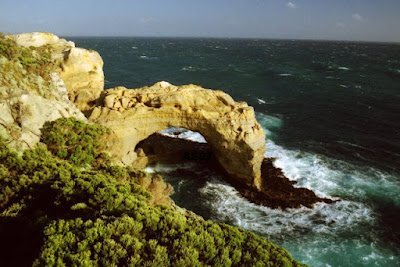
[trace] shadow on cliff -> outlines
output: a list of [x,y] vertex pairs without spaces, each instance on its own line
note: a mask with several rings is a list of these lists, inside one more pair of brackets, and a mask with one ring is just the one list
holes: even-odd
[[252,187],[239,182],[229,176],[219,164],[210,146],[205,143],[200,143],[184,139],[171,137],[156,133],[139,143],[135,148],[142,149],[148,159],[149,164],[159,163],[166,164],[176,164],[181,163],[196,162],[215,170],[223,176],[225,180],[235,187],[243,197],[256,204],[266,206],[273,208],[297,208],[304,206],[311,208],[313,204],[319,202],[332,203],[336,201],[319,197],[312,191],[308,189],[294,187],[296,181],[290,181],[283,173],[281,169],[273,165],[274,158],[265,158],[262,163],[262,189],[259,191]]

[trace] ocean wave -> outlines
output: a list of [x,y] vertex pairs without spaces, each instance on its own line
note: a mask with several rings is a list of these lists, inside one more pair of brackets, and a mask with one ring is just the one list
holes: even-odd
[[313,209],[304,207],[297,209],[286,209],[288,210],[274,209],[257,205],[250,202],[240,196],[236,189],[220,180],[214,179],[207,183],[200,191],[204,199],[213,211],[212,219],[229,223],[254,231],[270,239],[282,241],[288,237],[294,238],[303,236],[305,234],[322,234],[330,236],[335,234],[335,232],[351,231],[366,223],[372,224],[376,222],[372,211],[363,204],[351,201],[340,201],[333,204],[319,203],[315,204]]
[[283,122],[280,118],[268,115],[258,112],[256,112],[256,116],[257,120],[262,127],[263,125],[263,128],[267,136],[267,139],[274,135],[273,129],[274,130],[283,126]]
[[195,165],[195,163],[187,162],[189,163],[181,164],[183,163],[177,164],[159,164],[159,163],[146,167],[144,170],[149,173],[170,173],[175,171],[178,170],[187,169],[185,170],[193,169]]
[[[282,169],[283,173],[291,180],[297,181],[296,186],[309,188],[320,196],[339,199],[341,200],[332,204],[318,203],[312,208],[303,207],[298,209],[272,209],[254,204],[243,198],[234,187],[223,181],[222,177],[218,174],[208,170],[196,168],[195,164],[157,165],[149,170],[153,172],[169,173],[181,168],[194,172],[191,177],[200,177],[207,180],[198,190],[200,197],[194,201],[200,201],[202,208],[206,207],[209,218],[214,221],[232,224],[255,232],[285,247],[296,259],[315,266],[326,266],[330,264],[334,266],[365,265],[395,265],[400,262],[400,258],[394,254],[392,249],[383,247],[380,238],[384,230],[380,222],[380,216],[371,204],[371,198],[378,198],[399,207],[400,203],[400,184],[395,177],[372,168],[365,167],[361,168],[350,163],[299,150],[288,149],[275,143],[271,139],[267,139],[265,156],[276,158],[274,165]],[[284,121],[280,118],[256,112],[257,119],[267,133],[272,134],[283,125]],[[184,129],[187,134],[184,138],[192,138],[197,134]],[[182,128],[169,128],[166,134],[176,132]]]
[[193,141],[200,143],[207,143],[207,142],[203,136],[200,133],[191,131],[187,129],[178,127],[171,127],[158,132],[160,133],[171,137],[185,139]]
[[257,99],[259,104],[266,104],[266,101],[262,99],[258,98]]
[[210,69],[197,67],[190,66],[186,66],[182,68],[181,71],[193,72],[200,71],[207,71]]
[[156,60],[159,58],[157,57],[150,57],[146,55],[141,55],[140,58],[146,60]]

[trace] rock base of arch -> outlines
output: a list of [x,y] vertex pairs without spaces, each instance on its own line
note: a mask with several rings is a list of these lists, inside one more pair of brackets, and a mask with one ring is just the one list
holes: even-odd
[[298,208],[302,206],[310,207],[317,202],[333,203],[333,200],[319,197],[312,191],[308,189],[294,187],[296,182],[290,180],[284,176],[283,171],[273,165],[274,158],[265,158],[262,163],[261,172],[261,176],[263,180],[263,187],[259,190],[255,190],[255,188],[244,184],[237,180],[232,178],[218,163],[213,153],[211,148],[208,144],[195,142],[189,140],[171,137],[157,133],[152,135],[138,144],[138,150],[140,150],[145,164],[140,166],[141,167],[158,163],[167,164],[192,163],[203,165],[219,173],[228,182],[236,188],[243,197],[256,204],[266,206],[273,208]]

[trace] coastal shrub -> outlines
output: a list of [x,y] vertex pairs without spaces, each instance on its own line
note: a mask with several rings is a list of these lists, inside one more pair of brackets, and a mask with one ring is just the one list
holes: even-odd
[[28,88],[33,91],[37,91],[38,94],[46,98],[50,98],[55,87],[55,85],[51,78],[51,74],[57,67],[57,63],[52,57],[53,49],[50,45],[46,45],[39,47],[27,47],[19,46],[11,37],[0,34],[0,87],[4,87],[24,89],[24,90]]
[[16,61],[20,63],[23,67],[31,73],[36,74],[45,78],[48,78],[51,70],[55,67],[52,59],[51,58],[51,54],[52,50],[50,45],[46,45],[39,47],[35,47],[31,46],[29,48],[17,45],[17,43],[12,39],[0,34],[0,57],[2,56],[11,61]]
[[89,124],[71,117],[69,118],[63,118],[50,122],[45,123],[42,129],[41,141],[46,144],[49,150],[57,157],[71,161],[74,164],[80,166],[87,164],[92,164],[96,159],[100,158],[106,160],[106,155],[99,153],[102,146],[101,141],[102,136],[108,133],[108,129],[94,124]]
[[[89,168],[80,168],[75,163],[76,159],[72,156],[60,157],[58,151],[68,146],[89,146],[96,147],[97,139],[105,131],[72,119],[68,120],[63,119],[46,125],[42,130],[50,150],[43,148],[27,150],[20,156],[10,150],[5,142],[0,139],[0,236],[2,243],[0,251],[2,262],[7,265],[8,261],[15,266],[31,264],[35,266],[162,266],[300,266],[301,264],[293,260],[287,251],[260,237],[251,232],[235,227],[204,220],[200,217],[177,209],[173,206],[160,205],[154,206],[150,204],[152,196],[137,183],[146,174],[122,167],[103,164]],[[70,132],[80,135],[89,135],[94,142],[82,137],[71,137]],[[24,258],[18,255],[24,252]],[[52,147],[50,140],[55,142]]]

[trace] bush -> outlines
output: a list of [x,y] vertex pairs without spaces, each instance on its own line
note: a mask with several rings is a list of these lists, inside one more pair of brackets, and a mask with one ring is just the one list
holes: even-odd
[[[10,260],[14,265],[34,264],[36,266],[73,266],[77,265],[92,266],[284,266],[297,266],[302,265],[293,260],[287,251],[252,233],[239,228],[204,220],[189,213],[177,212],[175,208],[163,205],[155,206],[150,205],[151,195],[136,182],[144,173],[105,164],[87,169],[78,168],[75,164],[76,158],[71,150],[79,146],[88,154],[93,155],[98,143],[97,139],[105,130],[96,126],[90,125],[71,119],[46,124],[42,131],[51,153],[43,148],[25,151],[22,157],[10,151],[5,143],[0,140],[0,236],[4,248],[0,249],[3,264]],[[67,149],[67,156],[58,152]],[[78,163],[87,162],[79,159]],[[18,253],[25,253],[23,258]]]
[[102,146],[100,138],[108,132],[108,129],[97,125],[85,123],[72,117],[68,118],[64,118],[54,121],[45,123],[42,129],[42,134],[41,141],[46,144],[49,150],[57,157],[71,161],[74,164],[80,166],[93,163],[99,156],[104,159],[105,155],[101,155],[100,150]]
[[45,78],[49,76],[51,69],[55,68],[53,60],[51,58],[51,46],[34,47],[32,46],[28,48],[21,46],[17,45],[15,41],[7,37],[0,33],[0,57],[3,56],[11,61],[19,61],[29,72],[37,74]]

